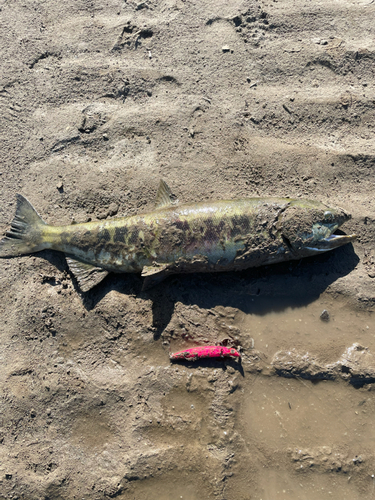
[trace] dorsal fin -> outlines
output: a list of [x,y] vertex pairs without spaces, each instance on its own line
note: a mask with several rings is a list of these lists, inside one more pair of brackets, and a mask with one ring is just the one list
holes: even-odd
[[156,207],[154,208],[159,208],[171,206],[173,201],[172,194],[171,190],[167,184],[164,180],[160,180],[159,188],[158,189],[156,199]]
[[77,280],[81,291],[85,292],[91,289],[105,278],[109,273],[108,271],[102,268],[98,267],[92,265],[79,260],[69,255],[66,255],[66,259],[70,270]]

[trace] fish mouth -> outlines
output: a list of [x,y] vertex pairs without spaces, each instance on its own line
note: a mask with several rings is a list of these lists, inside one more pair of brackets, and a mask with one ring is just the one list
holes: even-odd
[[311,247],[304,247],[310,251],[321,252],[325,252],[336,248],[354,241],[359,237],[355,234],[348,235],[344,235],[331,234],[331,235],[318,241],[316,246],[312,245]]

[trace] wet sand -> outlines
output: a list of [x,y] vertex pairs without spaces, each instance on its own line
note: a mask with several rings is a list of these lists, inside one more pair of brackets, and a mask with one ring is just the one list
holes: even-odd
[[[323,499],[375,499],[373,363],[375,326],[374,85],[374,4],[370,1],[309,2],[304,0],[187,2],[182,0],[29,2],[1,3],[0,142],[1,153],[0,230],[4,234],[14,216],[16,192],[25,195],[49,224],[66,224],[134,214],[153,209],[160,177],[182,203],[259,196],[307,198],[342,207],[353,215],[341,230],[359,235],[356,242],[319,257],[235,273],[170,277],[154,289],[143,293],[141,277],[110,275],[92,291],[81,295],[61,253],[45,251],[35,255],[0,261],[1,366],[0,377],[0,498],[68,500],[86,498],[224,500]],[[221,360],[170,364],[169,351],[197,345],[216,345],[225,338],[241,349],[242,363]],[[323,309],[329,312],[329,322],[319,319]]]

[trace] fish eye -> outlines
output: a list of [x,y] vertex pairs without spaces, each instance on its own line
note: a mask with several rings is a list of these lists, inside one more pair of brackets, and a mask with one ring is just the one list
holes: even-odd
[[333,219],[333,215],[332,212],[328,211],[325,211],[324,214],[324,219],[327,220],[331,220]]

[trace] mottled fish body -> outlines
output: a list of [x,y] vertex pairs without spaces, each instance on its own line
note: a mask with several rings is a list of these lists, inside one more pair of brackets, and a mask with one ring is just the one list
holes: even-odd
[[36,252],[43,249],[51,249],[65,252],[70,269],[76,277],[82,291],[87,291],[100,281],[110,272],[124,273],[141,272],[146,279],[145,284],[149,286],[173,273],[208,272],[237,270],[296,259],[332,249],[354,240],[357,236],[333,235],[334,231],[351,217],[341,209],[331,209],[316,201],[268,198],[257,198],[206,202],[182,205],[173,205],[169,187],[162,181],[159,186],[156,209],[151,212],[128,217],[64,226],[52,226],[45,224],[30,203],[22,195],[17,195],[17,211],[10,230],[0,244],[0,257],[7,257]]

